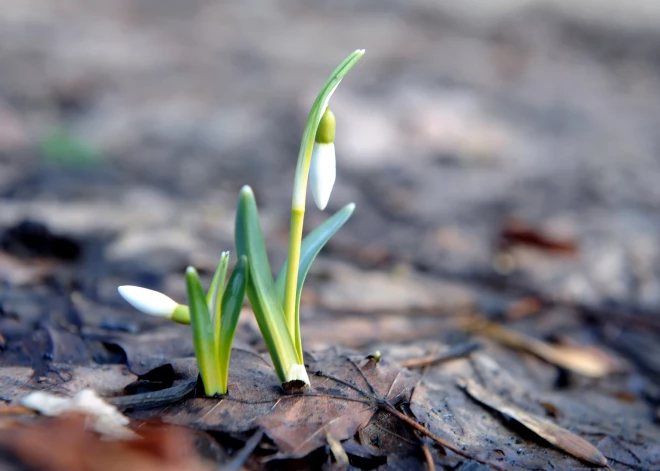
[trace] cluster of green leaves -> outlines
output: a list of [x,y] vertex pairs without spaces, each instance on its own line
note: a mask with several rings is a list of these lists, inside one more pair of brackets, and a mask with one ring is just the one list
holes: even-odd
[[240,257],[225,288],[225,281],[228,267],[229,253],[225,252],[222,256],[207,295],[205,295],[197,272],[193,267],[188,267],[186,274],[186,284],[190,308],[190,322],[192,329],[195,354],[206,395],[226,394],[228,385],[229,364],[233,340],[246,291],[248,275],[248,262],[246,256]]

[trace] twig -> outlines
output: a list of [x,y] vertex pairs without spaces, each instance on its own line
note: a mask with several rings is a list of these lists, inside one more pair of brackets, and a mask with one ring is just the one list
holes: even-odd
[[428,446],[425,442],[421,442],[422,451],[424,455],[428,471],[435,471],[435,466],[431,452]]
[[481,348],[481,345],[477,343],[465,343],[450,347],[446,352],[438,355],[434,354],[419,358],[415,358],[404,360],[399,362],[399,366],[411,369],[424,367],[451,360],[465,357]]
[[258,429],[247,441],[243,447],[237,452],[232,460],[227,464],[220,467],[224,471],[240,471],[249,457],[260,442],[264,433],[263,429]]
[[[417,421],[410,418],[396,409],[390,402],[385,399],[376,397],[343,380],[323,373],[319,371],[315,375],[327,378],[352,389],[367,398],[376,406],[390,413],[413,428],[416,431],[429,438],[439,445],[454,452],[459,455],[479,462],[479,460],[465,452],[457,446],[450,443],[438,436],[434,434]],[[491,463],[487,463],[496,469],[504,471],[504,468],[499,467]]]

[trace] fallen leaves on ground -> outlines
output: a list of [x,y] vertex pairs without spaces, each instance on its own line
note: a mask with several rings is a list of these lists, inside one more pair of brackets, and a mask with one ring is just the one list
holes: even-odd
[[[540,369],[541,361],[514,363],[515,353],[495,344],[484,344],[483,348],[469,357],[428,366],[410,401],[410,408],[419,422],[423,423],[434,434],[453,444],[474,461],[475,469],[480,469],[477,463],[499,470],[513,471],[554,470],[575,471],[594,468],[596,464],[588,464],[575,457],[581,453],[602,465],[604,456],[614,470],[631,469],[621,464],[632,460],[649,465],[648,470],[660,465],[658,446],[651,445],[657,436],[657,428],[648,422],[648,410],[641,404],[621,401],[594,391],[586,398],[577,390],[553,388],[551,369]],[[436,345],[431,344],[422,349],[418,346],[383,348],[382,355],[398,359],[421,356],[420,352],[437,349]],[[446,449],[445,454],[434,452],[434,462],[453,469],[465,464],[465,458]],[[475,398],[459,386],[459,380],[469,378]],[[597,446],[599,453],[590,445],[585,445],[585,440]],[[552,404],[552,412],[548,411],[548,403]],[[491,404],[484,408],[485,399]],[[625,460],[620,457],[627,453]]]
[[[293,458],[305,456],[316,449],[327,444],[327,434],[331,435],[335,440],[342,441],[353,437],[357,431],[366,426],[379,408],[378,404],[359,392],[363,391],[392,405],[408,399],[418,379],[416,374],[385,361],[378,363],[355,354],[331,350],[310,354],[307,363],[311,375],[312,391],[298,395],[285,395],[271,366],[259,355],[248,351],[235,349],[232,355],[230,375],[232,379],[227,396],[218,399],[208,398],[189,399],[158,412],[157,416],[168,422],[195,427],[205,430],[229,433],[243,432],[261,427],[279,449],[278,458]],[[149,417],[149,412],[137,412],[136,416],[142,418]]]
[[622,362],[603,351],[592,346],[570,345],[553,345],[528,336],[522,333],[513,331],[499,324],[485,321],[477,320],[466,324],[466,329],[472,332],[489,337],[506,346],[528,352],[535,355],[549,363],[585,376],[593,378],[598,378],[624,369]]
[[49,363],[46,369],[42,370],[24,366],[0,366],[0,399],[7,401],[15,401],[34,391],[46,391],[67,396],[75,394],[84,389],[88,388],[92,389],[102,396],[117,394],[127,385],[135,380],[136,376],[131,373],[125,365],[95,365],[83,366],[54,363]]
[[203,463],[193,450],[191,433],[181,428],[171,426],[141,429],[140,438],[132,440],[113,441],[103,440],[100,436],[86,428],[86,415],[74,414],[52,419],[45,419],[33,424],[23,425],[0,431],[0,445],[14,455],[19,460],[32,468],[44,471],[112,471],[119,470],[142,471],[208,471],[212,469]]
[[479,385],[473,380],[461,377],[458,381],[459,386],[475,400],[497,411],[504,416],[518,422],[551,444],[588,463],[601,467],[607,467],[607,460],[599,450],[586,440],[542,417],[527,412],[513,405],[508,403],[497,395],[490,392]]

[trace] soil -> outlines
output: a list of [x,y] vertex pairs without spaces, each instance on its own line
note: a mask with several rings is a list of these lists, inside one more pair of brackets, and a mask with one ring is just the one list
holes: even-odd
[[[589,469],[605,464],[616,470],[660,470],[660,221],[660,154],[660,9],[652,0],[616,1],[473,1],[444,6],[422,1],[365,3],[337,2],[85,1],[5,0],[0,11],[0,396],[9,412],[23,395],[39,389],[70,395],[89,386],[108,399],[180,387],[186,400],[157,402],[147,411],[125,407],[135,429],[157,420],[184,425],[196,444],[191,453],[226,469],[453,469]],[[189,329],[136,313],[118,296],[116,286],[128,284],[156,289],[185,302],[184,267],[195,264],[207,282],[223,250],[233,250],[233,221],[239,188],[248,183],[255,191],[273,269],[278,269],[286,256],[291,188],[301,132],[313,97],[333,67],[352,50],[364,47],[368,53],[340,86],[331,103],[337,119],[338,178],[326,214],[354,200],[358,209],[313,265],[303,296],[302,331],[309,364],[328,363],[314,384],[325,398],[297,399],[300,409],[319,407],[331,416],[351,401],[363,409],[340,427],[328,427],[328,418],[282,411],[268,419],[223,417],[210,400],[191,397],[195,374]],[[237,335],[238,356],[264,353],[256,323],[246,307]],[[304,436],[315,419],[323,440],[290,445],[280,426],[300,419],[294,437]],[[54,469],[26,459],[18,445],[6,445],[6,469]],[[14,432],[43,421],[1,412],[0,428]],[[306,230],[326,219],[309,199]],[[260,356],[259,378],[278,387]],[[234,391],[242,391],[251,378],[238,374]],[[404,377],[406,394],[387,391]],[[250,401],[273,401],[273,389]],[[367,357],[378,350],[383,360],[375,366]],[[161,450],[154,454],[173,464],[175,459]],[[397,414],[423,426],[420,431]]]

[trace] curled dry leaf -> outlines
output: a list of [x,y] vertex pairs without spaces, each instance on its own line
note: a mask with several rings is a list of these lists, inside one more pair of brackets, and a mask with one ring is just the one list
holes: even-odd
[[467,330],[486,336],[506,346],[522,350],[537,356],[547,362],[587,377],[598,378],[624,369],[622,363],[601,350],[590,346],[553,345],[511,330],[498,324],[485,321],[478,320],[465,325]]
[[490,392],[479,385],[473,379],[461,378],[456,382],[470,397],[496,411],[508,418],[515,420],[546,441],[575,457],[586,462],[599,467],[607,467],[607,460],[599,450],[589,442],[573,433],[559,426],[547,419],[527,412],[507,402],[499,396]]

